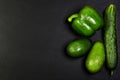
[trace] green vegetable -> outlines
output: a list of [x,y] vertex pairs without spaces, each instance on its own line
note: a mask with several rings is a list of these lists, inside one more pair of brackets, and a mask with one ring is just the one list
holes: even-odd
[[72,27],[77,33],[82,35],[85,36],[90,36],[94,34],[92,33],[96,33],[94,32],[99,29],[103,26],[103,22],[104,22],[102,17],[100,15],[96,10],[89,6],[85,6],[79,13],[73,14],[68,18],[68,22],[72,22]]
[[106,51],[106,56],[107,66],[110,71],[111,71],[111,75],[113,75],[113,70],[116,68],[118,60],[117,48],[117,44],[115,43],[117,43],[116,36],[116,10],[114,5],[112,4],[111,4],[106,8],[105,13],[104,19],[105,21],[104,36],[105,45]]
[[66,50],[67,48],[67,54],[72,57],[80,57],[86,54],[92,45],[90,40],[86,39],[78,39],[80,40],[75,40],[71,42],[68,44]]
[[100,71],[103,66],[103,65],[105,61],[105,52],[103,43],[99,41],[98,41],[96,42],[95,42],[93,46],[86,59],[85,64],[87,70],[91,73],[95,73]]

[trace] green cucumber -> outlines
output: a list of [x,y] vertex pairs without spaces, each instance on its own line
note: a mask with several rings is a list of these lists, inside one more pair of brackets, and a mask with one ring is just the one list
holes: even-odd
[[117,44],[116,34],[116,10],[115,5],[111,4],[105,9],[104,21],[105,21],[104,36],[105,47],[106,53],[106,62],[107,66],[110,71],[110,74],[113,75],[113,70],[116,68],[118,61],[117,46],[116,42]]

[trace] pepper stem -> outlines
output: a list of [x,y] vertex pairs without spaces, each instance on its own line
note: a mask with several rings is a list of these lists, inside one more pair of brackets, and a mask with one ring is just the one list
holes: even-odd
[[73,19],[79,16],[77,15],[79,14],[74,14],[69,17],[68,18],[68,22],[72,22]]

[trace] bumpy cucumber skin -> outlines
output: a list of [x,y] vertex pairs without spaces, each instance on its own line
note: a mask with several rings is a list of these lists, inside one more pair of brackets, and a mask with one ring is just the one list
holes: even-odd
[[116,31],[116,12],[115,5],[111,4],[105,9],[104,21],[105,20],[104,36],[105,47],[106,53],[106,60],[107,66],[111,73],[112,76],[113,74],[113,70],[116,68],[118,61],[117,46]]
[[95,73],[99,72],[102,68],[105,61],[105,52],[103,43],[99,41],[98,41],[96,42],[95,42],[87,57],[85,63],[86,69],[91,73]]

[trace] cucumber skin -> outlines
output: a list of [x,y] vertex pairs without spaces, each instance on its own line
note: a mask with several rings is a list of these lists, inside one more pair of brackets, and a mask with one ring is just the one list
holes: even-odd
[[106,8],[105,13],[104,19],[105,21],[104,36],[105,45],[106,53],[106,59],[107,63],[106,61],[108,69],[112,72],[110,73],[114,73],[112,71],[116,68],[118,61],[117,46],[116,31],[116,10],[114,5],[112,4],[111,4]]

